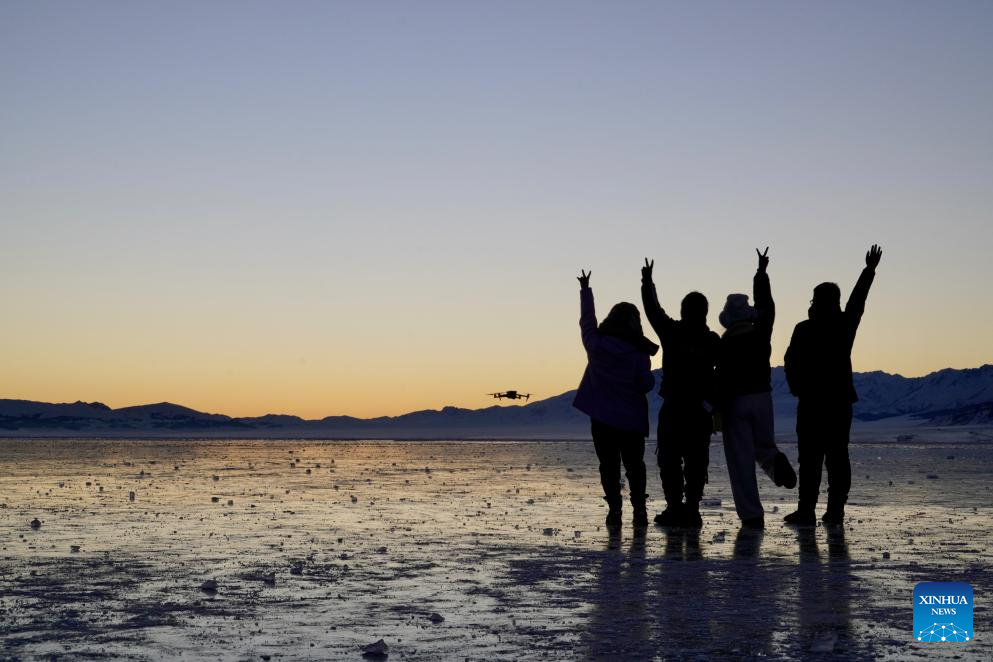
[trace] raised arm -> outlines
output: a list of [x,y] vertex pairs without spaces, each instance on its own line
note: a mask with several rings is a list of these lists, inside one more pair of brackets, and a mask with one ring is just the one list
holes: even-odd
[[653,280],[653,271],[654,261],[649,262],[646,257],[645,265],[641,270],[642,275],[641,292],[643,306],[647,319],[664,346],[668,332],[672,327],[674,320],[665,313],[658,300],[657,292]]
[[588,352],[594,349],[598,341],[597,326],[593,293],[589,285],[589,281],[591,274],[581,270],[581,276],[576,278],[580,283],[580,294],[581,312],[580,321],[581,335],[584,347]]
[[874,244],[866,255],[866,266],[862,271],[850,295],[845,311],[853,320],[856,328],[863,314],[868,294],[874,279],[876,269],[881,259],[882,251],[880,247]]
[[756,249],[758,257],[758,267],[753,280],[753,297],[758,315],[757,323],[765,328],[771,336],[775,315],[775,306],[771,292],[771,287],[767,271],[769,260],[767,246],[765,252],[761,253]]

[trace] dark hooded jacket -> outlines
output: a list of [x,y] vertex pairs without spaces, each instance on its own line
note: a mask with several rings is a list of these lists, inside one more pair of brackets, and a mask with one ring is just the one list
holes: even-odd
[[771,391],[771,338],[775,316],[775,308],[768,274],[764,271],[757,271],[753,279],[753,294],[756,317],[753,321],[734,324],[721,336],[716,372],[717,388],[719,395],[720,406],[726,406],[730,399],[738,396]]
[[791,393],[801,399],[811,399],[846,400],[853,403],[859,400],[853,382],[851,354],[857,330],[864,312],[866,300],[876,272],[867,266],[862,272],[852,292],[844,310],[822,313],[796,324],[784,361],[786,377]]
[[655,285],[649,280],[643,280],[641,290],[643,305],[647,319],[658,336],[663,350],[660,395],[671,402],[701,403],[714,401],[714,371],[718,353],[720,337],[708,328],[705,322],[695,324],[681,320],[676,320],[667,315],[659,303]]
[[598,330],[592,290],[584,287],[580,292],[581,302],[580,326],[583,344],[587,354],[588,362],[572,405],[593,419],[619,429],[639,433],[646,437],[649,431],[646,393],[654,387],[654,377],[651,372],[650,358],[659,348],[643,337],[633,342],[602,333]]

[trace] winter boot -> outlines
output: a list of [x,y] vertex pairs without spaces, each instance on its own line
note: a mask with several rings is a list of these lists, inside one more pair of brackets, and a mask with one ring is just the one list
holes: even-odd
[[632,496],[631,500],[633,511],[633,515],[632,524],[636,527],[645,527],[648,523],[648,519],[646,505],[647,495],[642,495],[639,499]]
[[774,459],[774,466],[773,471],[774,483],[778,486],[793,489],[797,484],[797,476],[788,459],[784,453],[778,452]]
[[683,505],[679,501],[675,503],[668,504],[663,512],[658,514],[653,518],[656,525],[663,526],[682,526]]
[[821,518],[821,521],[827,526],[841,526],[844,522],[844,506],[839,506],[828,504],[827,510]]
[[613,498],[604,497],[608,504],[609,509],[606,518],[605,523],[607,527],[620,527],[622,523],[622,509],[620,496]]
[[785,516],[783,521],[789,525],[804,527],[811,527],[816,526],[816,517],[813,510],[804,508],[799,508],[796,511]]
[[702,518],[699,509],[699,504],[687,503],[683,510],[681,523],[685,528],[698,529],[702,527]]
[[761,515],[753,517],[741,519],[741,523],[743,528],[755,529],[764,529],[764,516]]

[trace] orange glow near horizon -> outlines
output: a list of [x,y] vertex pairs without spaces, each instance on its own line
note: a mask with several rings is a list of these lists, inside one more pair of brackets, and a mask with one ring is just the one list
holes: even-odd
[[[396,339],[390,352],[378,352],[379,340],[389,345],[388,339],[341,334],[332,344],[348,346],[348,351],[331,350],[318,332],[294,345],[280,342],[265,347],[266,334],[260,326],[242,329],[238,342],[224,342],[225,332],[198,336],[203,324],[193,324],[185,336],[173,328],[170,336],[154,336],[157,321],[149,321],[146,334],[115,337],[113,343],[100,339],[94,328],[85,338],[70,333],[54,319],[38,324],[40,332],[31,336],[32,326],[8,325],[4,335],[19,334],[18,352],[3,355],[0,397],[54,402],[99,401],[114,408],[167,401],[202,411],[243,417],[274,413],[316,418],[332,415],[350,415],[364,418],[452,406],[475,408],[522,403],[497,401],[485,394],[510,388],[532,393],[531,403],[576,388],[585,363],[572,306],[561,302],[559,319],[540,333],[520,321],[506,321],[506,329],[468,320],[463,332],[429,342],[415,327]],[[976,367],[986,362],[986,334],[962,328],[954,344],[944,345],[940,355],[925,352],[933,340],[920,332],[893,339],[883,318],[887,277],[882,266],[878,291],[873,292],[853,358],[857,370],[882,370],[915,377],[945,367]],[[774,337],[774,364],[780,363],[791,330],[781,321]],[[101,327],[98,315],[75,327]],[[780,320],[788,315],[780,295]],[[564,295],[574,304],[571,287]]]

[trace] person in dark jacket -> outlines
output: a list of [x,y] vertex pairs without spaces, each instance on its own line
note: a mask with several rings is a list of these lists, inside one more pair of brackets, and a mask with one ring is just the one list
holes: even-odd
[[649,433],[647,395],[654,385],[654,377],[651,372],[650,357],[657,353],[658,347],[643,335],[638,307],[626,302],[616,304],[603,322],[597,325],[593,293],[589,285],[590,274],[582,272],[579,278],[581,310],[580,324],[582,340],[588,359],[573,405],[591,417],[591,431],[598,460],[601,482],[609,509],[606,521],[607,526],[619,526],[621,522],[621,494],[620,471],[622,462],[627,476],[635,526],[647,526],[646,491],[646,470],[644,460],[645,438]]
[[876,244],[866,254],[865,265],[843,311],[840,306],[840,289],[836,283],[826,282],[815,287],[807,319],[796,325],[785,358],[786,377],[792,394],[798,398],[797,430],[800,475],[798,509],[784,518],[788,524],[812,526],[816,524],[815,509],[818,498],[823,465],[826,465],[829,485],[827,510],[821,519],[828,524],[842,524],[851,480],[851,470],[848,449],[853,404],[858,398],[853,384],[851,354],[857,330],[864,312],[866,300],[883,252]]
[[769,261],[767,247],[764,253],[758,253],[758,268],[753,280],[754,308],[749,303],[746,294],[730,294],[718,319],[726,330],[721,338],[716,371],[717,386],[722,417],[724,449],[737,514],[746,527],[764,528],[764,512],[759,495],[755,467],[755,462],[772,478],[776,485],[791,488],[796,485],[796,475],[786,457],[775,444],[771,390],[771,341],[775,312],[767,269]]
[[652,275],[654,263],[646,259],[642,272],[641,296],[646,317],[658,336],[663,351],[660,393],[664,401],[659,412],[657,461],[666,502],[666,509],[655,517],[655,523],[664,526],[702,527],[699,505],[707,478],[710,438],[713,433],[713,406],[714,370],[721,338],[707,326],[708,300],[700,292],[691,292],[682,299],[679,321],[671,318],[660,305]]

